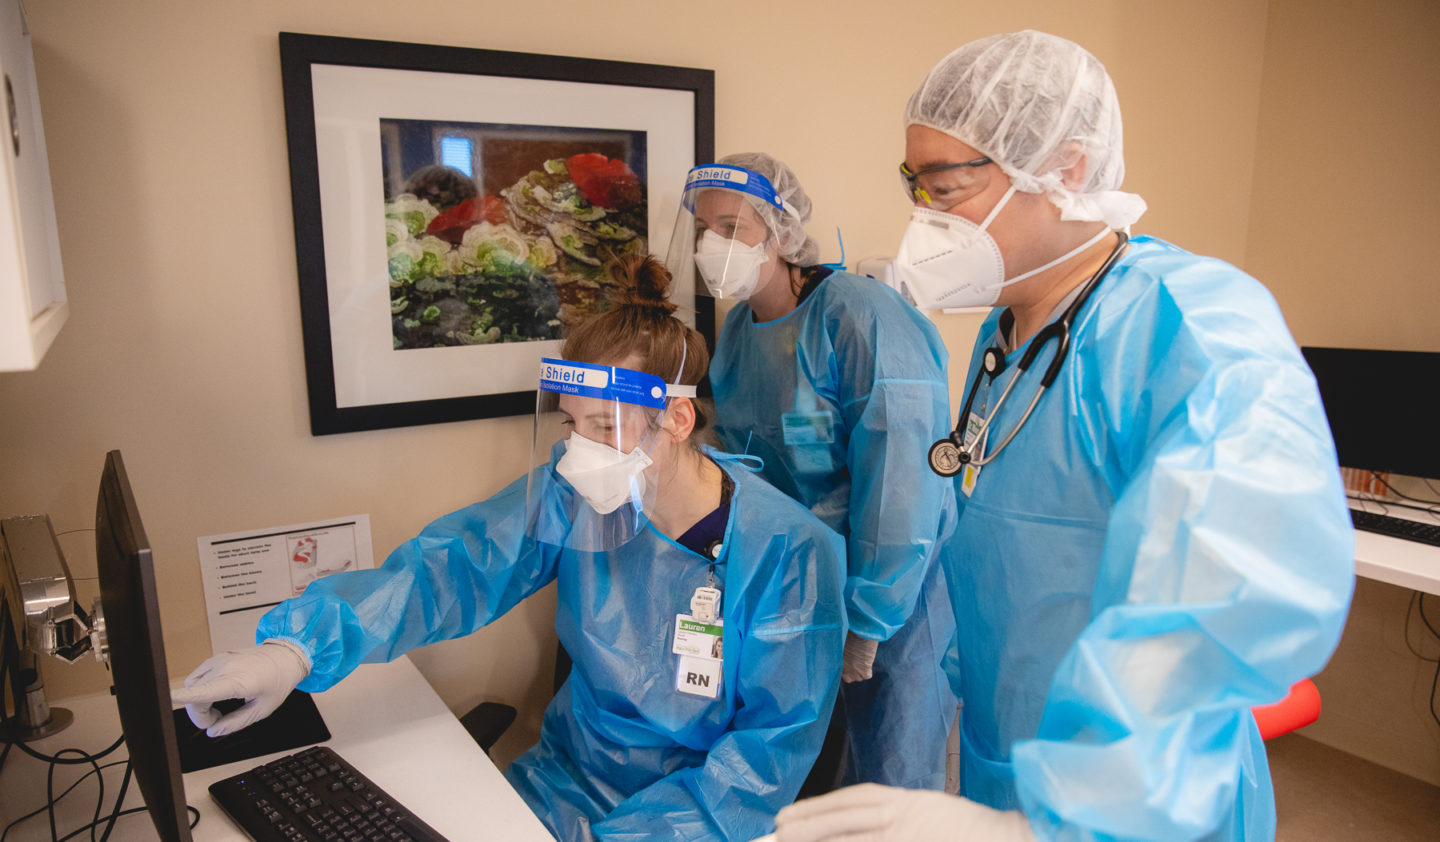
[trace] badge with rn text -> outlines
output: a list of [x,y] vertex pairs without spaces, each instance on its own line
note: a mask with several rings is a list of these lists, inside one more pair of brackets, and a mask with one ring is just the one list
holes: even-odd
[[701,621],[690,615],[680,614],[676,616],[675,631],[672,652],[679,656],[676,677],[676,690],[682,693],[713,699],[718,697],[723,670],[723,620]]

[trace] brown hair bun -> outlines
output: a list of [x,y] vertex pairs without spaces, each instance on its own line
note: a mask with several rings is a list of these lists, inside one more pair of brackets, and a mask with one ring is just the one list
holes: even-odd
[[651,255],[625,255],[612,264],[611,274],[621,290],[615,307],[630,307],[659,310],[668,316],[676,311],[677,306],[666,297],[672,280],[671,272],[661,262]]
[[[672,383],[697,386],[706,376],[710,357],[702,336],[673,315],[679,307],[666,297],[673,277],[663,263],[650,255],[626,255],[611,266],[611,273],[619,289],[609,309],[568,325],[560,354],[567,360],[610,365],[630,365]],[[705,418],[701,413],[695,429],[704,428]],[[638,362],[625,362],[638,356]]]

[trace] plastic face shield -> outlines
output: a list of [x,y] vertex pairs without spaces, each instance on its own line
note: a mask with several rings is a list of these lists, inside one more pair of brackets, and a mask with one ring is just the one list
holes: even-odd
[[760,209],[769,207],[776,213],[791,213],[764,175],[739,167],[716,164],[694,167],[688,175],[667,258],[667,266],[678,280],[700,281],[694,288],[708,290],[712,297],[746,299],[752,293],[764,266],[777,257],[775,239]]
[[527,499],[539,540],[583,551],[606,551],[627,542],[645,525],[645,517],[659,490],[652,457],[669,400],[677,396],[694,397],[694,387],[679,387],[651,374],[621,367],[546,358],[541,361]]

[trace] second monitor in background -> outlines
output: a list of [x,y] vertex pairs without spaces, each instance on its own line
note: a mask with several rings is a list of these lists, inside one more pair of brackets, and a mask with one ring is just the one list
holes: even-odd
[[1316,379],[1341,466],[1425,478],[1440,478],[1440,448],[1436,442],[1435,425],[1440,406],[1440,353],[1359,349],[1307,347],[1301,350]]

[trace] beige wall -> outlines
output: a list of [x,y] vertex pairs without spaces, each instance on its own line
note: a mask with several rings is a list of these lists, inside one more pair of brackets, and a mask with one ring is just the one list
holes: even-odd
[[1275,0],[1270,15],[1246,266],[1273,289],[1300,344],[1440,352],[1440,287],[1436,281],[1434,245],[1440,228],[1440,157],[1435,148],[1440,131],[1440,6],[1431,0],[1378,0],[1359,4],[1340,0]]
[[[1137,1],[984,3],[750,2],[491,3],[256,0],[248,3],[28,0],[72,315],[38,372],[0,376],[0,514],[48,511],[60,531],[91,526],[96,482],[106,449],[123,450],[155,552],[171,672],[181,676],[210,652],[194,541],[197,536],[369,512],[378,556],[438,515],[493,492],[521,471],[530,422],[522,417],[315,438],[308,431],[276,33],[282,30],[705,67],[717,71],[717,152],[764,148],[790,161],[816,201],[814,232],[835,259],[828,232],[843,228],[850,259],[893,252],[908,213],[893,171],[903,152],[899,122],[904,100],[926,70],[948,50],[973,37],[1023,27],[1046,29],[1086,43],[1112,70],[1126,112],[1130,188],[1144,194],[1154,208],[1137,228],[1240,263],[1256,235],[1249,222],[1268,6],[1261,0],[1172,4]],[[547,592],[481,634],[414,654],[421,668],[457,712],[484,698],[517,703],[524,718],[499,754],[509,756],[536,736],[551,669],[553,594]],[[105,686],[99,666],[51,663],[45,673],[55,696]],[[95,575],[90,535],[82,532],[60,539],[79,576]],[[962,364],[974,326],[956,323],[946,328]]]
[[[1440,157],[1434,148],[1440,121],[1440,6],[1429,0],[1386,0],[1356,4],[1339,0],[1276,0],[1270,8],[1246,268],[1266,282],[1278,299],[1300,344],[1440,352],[1440,301],[1433,248],[1440,230]],[[1409,652],[1404,637],[1411,592],[1360,578],[1345,634],[1331,664],[1317,678],[1325,713],[1306,735],[1440,786],[1440,727],[1427,711],[1436,666]],[[1431,658],[1440,653],[1434,639],[1414,616],[1409,621],[1410,642]],[[1425,600],[1430,617],[1440,617],[1440,598]],[[1422,483],[1410,493],[1434,496]]]

